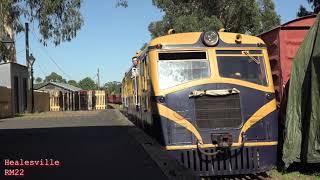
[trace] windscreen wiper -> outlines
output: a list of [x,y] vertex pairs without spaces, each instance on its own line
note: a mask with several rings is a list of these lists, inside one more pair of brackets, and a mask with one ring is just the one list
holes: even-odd
[[259,60],[254,57],[250,55],[248,51],[243,51],[241,52],[247,56],[257,64],[260,64],[260,60]]

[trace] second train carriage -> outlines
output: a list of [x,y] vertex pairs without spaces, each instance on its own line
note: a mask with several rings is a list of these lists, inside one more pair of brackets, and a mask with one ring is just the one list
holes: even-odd
[[272,168],[276,165],[277,139],[277,124],[276,103],[269,60],[266,47],[263,41],[257,37],[241,34],[209,31],[200,32],[172,34],[156,38],[150,42],[147,48],[132,58],[133,65],[130,71],[126,72],[122,84],[122,91],[123,111],[136,124],[158,140],[165,149],[185,166],[192,169],[201,176],[258,173]]

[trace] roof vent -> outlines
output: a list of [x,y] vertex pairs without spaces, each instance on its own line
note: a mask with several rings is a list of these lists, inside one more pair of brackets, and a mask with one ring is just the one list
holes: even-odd
[[241,34],[237,34],[236,37],[235,41],[238,45],[239,44],[242,42],[242,35]]

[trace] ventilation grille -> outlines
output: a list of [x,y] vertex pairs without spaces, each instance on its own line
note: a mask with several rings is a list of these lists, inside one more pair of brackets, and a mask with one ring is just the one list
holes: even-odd
[[201,96],[195,98],[195,113],[196,123],[199,128],[236,128],[240,126],[242,122],[241,110],[240,105],[240,98],[239,94],[230,94],[232,95],[220,96]]
[[[254,172],[258,172],[260,168],[259,155],[259,148],[243,148],[239,149],[232,150],[223,154],[219,154],[215,156],[210,156],[204,155],[200,153],[196,150],[187,150],[180,152],[180,161],[184,166],[193,170],[203,175],[220,175],[241,174],[245,174]],[[211,153],[216,151],[213,149],[209,149],[204,151]]]

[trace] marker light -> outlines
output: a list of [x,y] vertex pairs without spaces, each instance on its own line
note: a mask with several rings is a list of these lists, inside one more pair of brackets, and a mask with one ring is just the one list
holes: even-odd
[[162,49],[162,44],[158,44],[154,47],[157,49]]
[[203,43],[207,46],[214,46],[218,43],[219,39],[219,36],[217,32],[213,31],[206,31],[208,32],[204,32],[202,38]]

